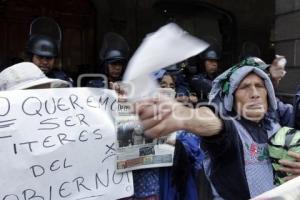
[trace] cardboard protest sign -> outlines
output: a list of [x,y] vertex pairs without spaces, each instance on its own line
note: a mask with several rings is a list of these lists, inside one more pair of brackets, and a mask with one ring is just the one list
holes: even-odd
[[102,200],[122,198],[133,194],[132,174],[128,172],[124,173],[115,173],[115,143],[116,137],[113,116],[117,109],[116,94],[108,90],[92,88],[64,88],[62,89],[24,90],[8,92],[0,92],[0,200],[74,200],[85,199]]

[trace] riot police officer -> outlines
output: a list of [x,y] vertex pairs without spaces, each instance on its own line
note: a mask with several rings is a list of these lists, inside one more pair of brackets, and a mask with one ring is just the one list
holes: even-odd
[[67,81],[73,84],[73,82],[71,78],[66,75],[63,71],[59,69],[54,66],[55,62],[56,57],[57,58],[59,50],[56,41],[50,37],[45,35],[31,35],[31,36],[27,42],[26,49],[27,55],[28,53],[29,60],[39,67],[45,74],[47,77],[51,78],[55,78]]
[[105,54],[104,61],[104,67],[105,73],[107,76],[109,82],[112,82],[121,81],[122,77],[126,67],[127,62],[127,58],[124,55],[120,50],[110,50]]
[[[108,50],[104,55],[103,63],[102,68],[103,73],[107,78],[108,83],[112,83],[117,82],[122,80],[122,77],[126,67],[127,63],[127,58],[124,53],[120,50],[119,50],[113,49],[115,50]],[[87,86],[92,87],[96,87],[101,88],[105,86],[105,82],[106,80],[99,78],[98,79],[90,80],[87,85]]]
[[220,58],[216,51],[214,50],[208,50],[204,55],[204,61],[205,73],[208,77],[211,81],[212,80],[217,76],[218,72],[218,62]]
[[219,70],[219,66],[218,61],[219,63],[220,58],[216,50],[210,49],[206,50],[201,57],[202,62],[200,66],[200,71],[198,67],[198,69],[199,73],[193,76],[190,82],[191,88],[196,92],[198,99],[200,102],[204,102],[208,101],[208,95],[211,89],[212,85],[212,81],[217,77]]

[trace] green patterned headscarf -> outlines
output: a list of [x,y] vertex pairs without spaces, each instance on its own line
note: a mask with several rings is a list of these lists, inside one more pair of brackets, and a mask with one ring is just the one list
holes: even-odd
[[276,111],[277,105],[274,90],[272,83],[266,72],[263,71],[269,66],[258,58],[254,57],[250,57],[243,60],[237,64],[230,68],[220,75],[214,80],[212,85],[212,89],[209,96],[209,103],[222,103],[226,111],[231,112],[233,107],[234,97],[234,93],[237,88],[242,80],[250,73],[254,73],[263,79],[268,93],[269,103],[271,109]]
[[235,71],[244,66],[251,66],[259,68],[263,70],[265,70],[268,66],[262,60],[252,57],[251,57],[243,60],[237,64],[230,68],[228,72],[224,78],[220,80],[220,84],[222,85],[222,91],[224,94],[228,94],[229,92],[230,84],[229,79],[230,77]]

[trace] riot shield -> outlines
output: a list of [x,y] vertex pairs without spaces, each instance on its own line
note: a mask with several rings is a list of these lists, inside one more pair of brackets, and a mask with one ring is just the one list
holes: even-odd
[[118,50],[122,52],[128,59],[129,55],[129,50],[130,52],[129,46],[126,40],[120,35],[116,33],[112,32],[109,32],[105,34],[103,39],[102,46],[99,53],[99,58],[102,62],[104,59],[105,53],[111,50]]
[[59,50],[61,46],[62,34],[61,27],[59,26],[57,22],[50,18],[46,17],[38,17],[31,22],[30,27],[29,37],[33,36],[34,35],[46,35],[52,38],[56,41]]

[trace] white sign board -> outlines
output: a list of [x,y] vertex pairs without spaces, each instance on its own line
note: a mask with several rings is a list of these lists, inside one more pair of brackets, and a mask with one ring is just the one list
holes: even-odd
[[117,110],[117,102],[115,93],[108,90],[92,88],[64,88],[60,89],[26,90],[7,92],[0,92],[0,200],[81,200],[86,199],[99,200],[116,199],[133,195],[132,173],[116,173],[115,168],[116,131],[114,125],[113,115]]

